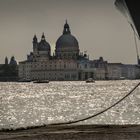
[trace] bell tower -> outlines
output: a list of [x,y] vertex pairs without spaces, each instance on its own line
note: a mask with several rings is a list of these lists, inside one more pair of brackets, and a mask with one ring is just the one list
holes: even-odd
[[5,60],[5,65],[8,65],[8,57],[6,55]]
[[36,56],[38,53],[38,41],[36,35],[34,35],[33,40],[33,51]]

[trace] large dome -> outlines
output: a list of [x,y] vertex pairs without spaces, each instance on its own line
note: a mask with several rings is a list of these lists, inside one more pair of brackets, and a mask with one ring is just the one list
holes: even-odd
[[73,35],[69,34],[63,34],[63,35],[59,37],[56,43],[56,49],[57,49],[61,47],[75,47],[79,48],[78,41],[77,40]]
[[64,26],[63,34],[59,37],[56,43],[56,50],[58,50],[62,48],[66,48],[69,49],[70,48],[79,49],[79,47],[77,39],[72,35],[71,36],[71,32],[68,24],[66,20],[66,22]]

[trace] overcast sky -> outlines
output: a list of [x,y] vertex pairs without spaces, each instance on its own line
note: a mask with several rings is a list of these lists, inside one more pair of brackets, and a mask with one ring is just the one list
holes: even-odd
[[26,59],[26,55],[32,50],[32,39],[35,33],[39,39],[39,41],[43,31],[45,33],[46,39],[51,45],[53,52],[55,45],[56,41],[62,33],[65,20],[67,19],[71,29],[71,33],[76,37],[79,42],[80,50],[85,51],[90,55],[90,59],[96,59],[101,56],[109,62],[119,62],[132,64],[136,63],[136,53],[132,30],[124,16],[115,8],[114,4],[114,0],[0,0],[0,63],[4,63],[5,56],[12,57],[10,56],[14,55],[18,62]]

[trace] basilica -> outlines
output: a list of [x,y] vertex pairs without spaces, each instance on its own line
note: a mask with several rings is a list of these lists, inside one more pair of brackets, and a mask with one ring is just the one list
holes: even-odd
[[[123,64],[119,63],[110,63],[110,64],[106,61],[104,61],[103,57],[99,57],[99,59],[95,60],[89,60],[88,54],[80,52],[79,44],[78,41],[75,36],[72,35],[71,32],[69,24],[68,24],[66,20],[62,34],[56,41],[55,51],[52,56],[50,43],[46,41],[46,39],[44,33],[42,35],[41,40],[38,40],[36,34],[33,38],[33,51],[28,55],[27,56],[27,60],[20,62],[19,61],[19,66],[18,71],[19,79],[26,80],[41,80],[62,81],[68,81],[85,80],[89,78],[98,79],[96,80],[114,79],[118,79],[123,76],[128,77],[132,78],[130,79],[135,79],[137,75],[136,76],[137,70],[136,66],[132,65],[127,65],[127,69]],[[132,71],[132,73],[129,72]]]
[[[33,38],[33,52],[32,52],[28,55],[27,56],[27,60],[19,63],[19,75],[20,79],[29,79],[34,80],[38,79],[59,80],[79,80],[83,79],[88,78],[88,73],[85,75],[82,74],[82,70],[83,66],[82,65],[87,68],[88,66],[87,61],[88,63],[88,59],[86,54],[80,53],[79,46],[79,44],[77,40],[71,33],[71,31],[69,25],[66,20],[66,22],[64,25],[64,27],[62,35],[58,38],[56,42],[55,51],[53,55],[51,55],[51,48],[50,44],[46,41],[44,33],[43,33],[40,41],[39,42],[36,36],[36,34]],[[93,77],[94,75],[94,68],[89,72],[89,77]]]

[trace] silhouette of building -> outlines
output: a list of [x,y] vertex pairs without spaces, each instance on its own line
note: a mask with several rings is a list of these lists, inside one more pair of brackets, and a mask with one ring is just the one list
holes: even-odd
[[[28,80],[29,79],[34,80],[39,79],[60,80],[84,80],[88,78],[89,77],[94,77],[95,68],[90,66],[92,66],[94,62],[94,61],[89,60],[86,54],[84,54],[80,52],[78,40],[71,34],[71,31],[69,25],[66,20],[66,22],[64,25],[64,27],[62,35],[57,39],[56,43],[55,52],[52,57],[51,52],[51,48],[50,44],[46,41],[44,33],[43,33],[40,41],[38,42],[36,35],[33,38],[33,52],[32,52],[28,55],[27,56],[27,60],[24,61],[19,63],[19,78]],[[87,63],[87,67],[83,66],[86,62]]]
[[[110,64],[101,57],[99,59],[95,60],[89,60],[89,56],[85,53],[80,52],[78,40],[71,33],[71,31],[69,25],[66,20],[64,27],[62,35],[57,39],[55,48],[55,52],[51,56],[51,47],[49,43],[46,40],[44,33],[43,33],[40,41],[39,42],[36,35],[34,35],[33,40],[33,52],[30,52],[29,56],[28,54],[27,56],[27,60],[20,62],[19,63],[19,78],[23,80],[38,80],[36,79],[43,80],[85,80],[89,78],[93,78],[98,80],[113,79],[121,79],[122,75],[125,73],[125,76],[130,78],[132,78],[136,77],[133,75],[126,76],[129,74],[124,72],[125,66],[120,64]],[[13,57],[10,63],[15,64]],[[127,69],[133,70],[131,65],[131,67],[130,68],[127,64]],[[135,71],[135,75],[137,75],[136,72],[138,71]],[[133,68],[136,69],[135,65]]]
[[[17,65],[17,61],[16,61],[14,56],[12,56],[10,60],[10,63],[8,64],[13,65]],[[8,58],[7,57],[7,59],[8,59]]]
[[9,58],[5,57],[5,64],[8,65],[8,59]]
[[17,81],[18,79],[18,66],[14,56],[12,56],[9,64],[8,61],[8,57],[5,57],[5,64],[0,64],[0,81]]

